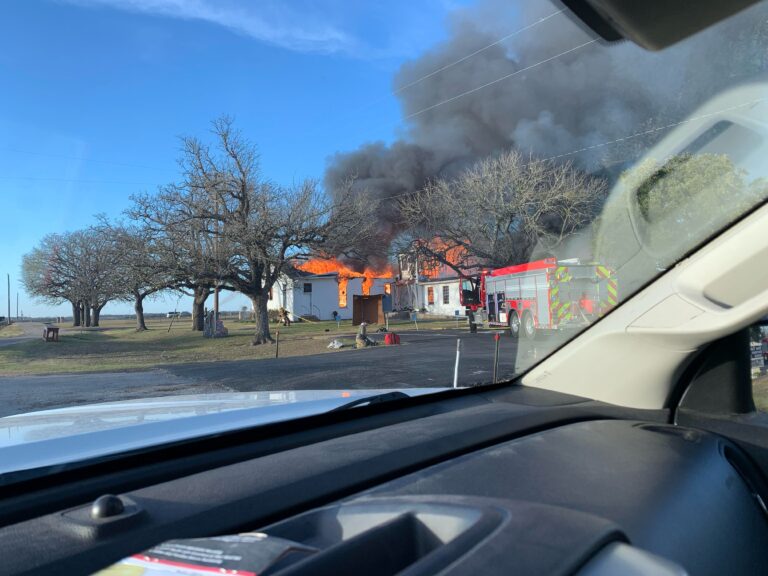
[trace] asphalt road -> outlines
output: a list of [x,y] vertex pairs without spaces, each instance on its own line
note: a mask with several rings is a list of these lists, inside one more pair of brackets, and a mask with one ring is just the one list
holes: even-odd
[[[492,382],[494,347],[493,335],[487,331],[471,335],[465,330],[411,332],[401,334],[402,346],[378,346],[360,350],[343,350],[339,352],[299,357],[176,365],[145,371],[35,376],[0,377],[0,416],[73,405],[169,395],[267,390],[452,387],[457,338],[461,338],[461,353],[458,384],[462,387]],[[512,376],[518,346],[510,337],[502,336],[500,340],[499,379]],[[383,336],[376,334],[373,339],[381,340]]]
[[42,339],[42,332],[44,324],[40,322],[21,322],[16,324],[23,332],[23,334],[17,337],[0,338],[0,347],[12,345],[33,338],[38,338]]

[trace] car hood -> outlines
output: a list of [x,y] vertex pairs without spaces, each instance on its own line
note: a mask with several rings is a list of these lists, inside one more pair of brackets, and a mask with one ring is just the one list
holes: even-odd
[[[74,463],[94,460],[153,447],[236,430],[323,413],[358,399],[394,391],[377,389],[373,390],[323,390],[269,391],[171,396],[86,405],[33,412],[0,418],[0,486],[27,477],[26,472]],[[411,397],[447,390],[443,388],[415,388],[399,390]]]

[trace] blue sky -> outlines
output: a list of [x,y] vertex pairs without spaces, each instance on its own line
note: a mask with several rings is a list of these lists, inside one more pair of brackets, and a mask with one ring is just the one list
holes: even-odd
[[[18,290],[24,315],[67,314],[68,307],[49,307],[30,300],[17,283],[22,255],[33,247],[45,233],[72,230],[91,224],[95,213],[117,216],[128,206],[128,196],[174,180],[179,134],[204,135],[210,120],[223,113],[234,115],[241,130],[260,146],[264,174],[280,183],[323,174],[326,158],[337,151],[350,150],[367,141],[390,141],[403,130],[397,101],[391,94],[391,78],[402,62],[415,57],[445,37],[447,15],[461,3],[443,0],[369,2],[330,0],[235,2],[228,0],[12,0],[4,3],[0,29],[0,196],[3,200],[2,274],[11,273],[13,301]],[[175,295],[147,305],[149,312],[174,309]],[[129,313],[131,304],[111,304],[104,313]],[[0,285],[1,316],[5,314],[5,277]],[[235,308],[246,302],[229,296],[224,307]]]

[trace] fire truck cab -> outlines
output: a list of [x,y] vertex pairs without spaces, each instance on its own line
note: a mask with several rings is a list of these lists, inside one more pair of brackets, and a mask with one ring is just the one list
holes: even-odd
[[539,330],[558,330],[569,327],[581,327],[592,322],[615,306],[618,300],[618,286],[612,270],[599,264],[581,264],[578,259],[560,260],[549,258],[523,264],[482,272],[478,276],[462,279],[461,301],[475,322],[479,320],[492,327],[507,327],[512,337],[522,336],[533,339]]

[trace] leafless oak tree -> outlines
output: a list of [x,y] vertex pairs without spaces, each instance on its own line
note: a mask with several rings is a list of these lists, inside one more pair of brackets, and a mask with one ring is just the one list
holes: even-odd
[[143,301],[174,285],[174,268],[164,254],[159,236],[150,227],[125,224],[117,224],[102,220],[100,231],[110,236],[115,246],[114,272],[123,290],[120,299],[133,302],[136,319],[136,331],[147,330],[144,314]]
[[460,274],[479,265],[496,267],[528,261],[535,246],[553,250],[567,237],[592,220],[606,192],[605,183],[578,170],[569,164],[529,159],[514,150],[480,161],[454,179],[438,179],[428,184],[422,192],[403,198],[401,202],[401,211],[408,234],[405,239],[409,249],[421,257],[450,266]]
[[49,304],[57,305],[66,301],[71,302],[74,326],[79,326],[81,322],[80,311],[80,300],[81,296],[78,292],[78,275],[77,260],[69,259],[69,252],[66,248],[66,235],[58,234],[48,234],[41,240],[39,244],[28,253],[23,256],[22,263],[22,282],[27,293]]
[[114,262],[116,258],[116,248],[111,236],[96,228],[87,229],[63,234],[52,234],[45,237],[36,248],[24,256],[22,263],[22,281],[27,292],[52,304],[69,301],[73,308],[73,325],[99,326],[100,313],[104,306],[121,295],[123,289],[114,271]]
[[373,233],[372,207],[363,195],[353,193],[351,185],[332,201],[323,192],[316,181],[310,179],[291,186],[280,186],[262,177],[257,148],[235,129],[231,118],[223,117],[212,122],[213,144],[192,137],[184,138],[179,163],[183,173],[180,182],[163,188],[157,195],[138,197],[131,215],[166,231],[167,242],[186,259],[181,268],[196,285],[209,289],[217,284],[242,293],[252,300],[256,323],[253,345],[272,341],[268,325],[267,304],[270,290],[290,261],[313,252],[342,253],[352,252],[357,241],[367,233]]
[[139,194],[132,197],[133,205],[127,212],[128,216],[152,238],[153,257],[160,268],[164,269],[170,278],[168,286],[193,297],[192,330],[203,331],[204,309],[207,299],[212,293],[223,266],[215,250],[216,243],[210,230],[212,224],[199,217],[196,196],[175,185],[162,187],[156,194]]

